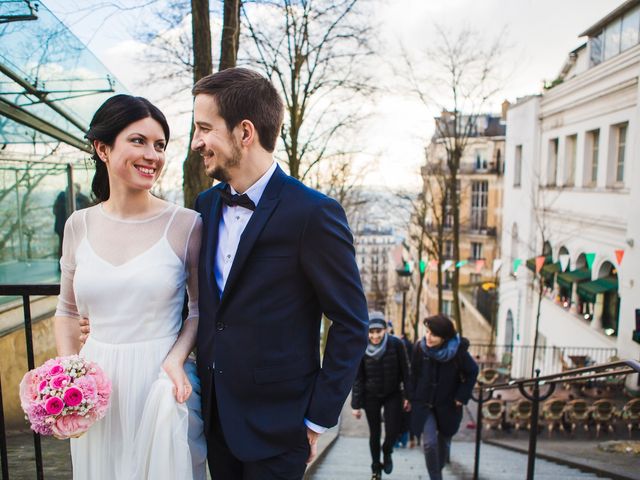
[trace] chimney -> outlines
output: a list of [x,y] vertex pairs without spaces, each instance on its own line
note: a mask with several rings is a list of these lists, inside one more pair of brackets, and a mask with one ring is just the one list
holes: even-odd
[[506,116],[510,106],[511,105],[509,101],[505,99],[502,103],[501,106],[501,119],[505,121],[506,121]]

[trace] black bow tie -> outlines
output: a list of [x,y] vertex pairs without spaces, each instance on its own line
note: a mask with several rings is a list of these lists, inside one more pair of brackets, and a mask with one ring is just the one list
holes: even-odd
[[238,195],[240,194],[231,194],[228,187],[220,191],[220,196],[223,202],[227,205],[231,207],[238,206],[254,211],[257,207],[247,194]]

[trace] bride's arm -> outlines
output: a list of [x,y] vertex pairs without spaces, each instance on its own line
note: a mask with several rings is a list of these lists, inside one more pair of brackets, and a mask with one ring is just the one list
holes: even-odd
[[66,223],[64,232],[62,254],[60,261],[61,272],[60,291],[54,321],[54,332],[58,356],[77,354],[82,346],[79,339],[80,331],[78,322],[79,316],[75,300],[75,296],[73,288],[73,280],[75,272],[75,249],[78,242],[73,228],[74,218],[70,217]]
[[202,222],[199,216],[195,218],[187,244],[185,258],[185,265],[187,273],[188,316],[184,322],[178,338],[163,363],[163,368],[174,384],[174,393],[177,401],[181,403],[186,401],[191,394],[192,388],[184,369],[184,363],[195,347],[198,324],[198,262],[201,240]]

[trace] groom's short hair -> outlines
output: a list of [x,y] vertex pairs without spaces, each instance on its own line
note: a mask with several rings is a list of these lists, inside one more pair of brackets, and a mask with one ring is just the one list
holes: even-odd
[[231,132],[242,120],[250,120],[256,128],[261,146],[269,152],[273,152],[283,122],[284,110],[283,103],[277,91],[270,81],[258,73],[249,69],[236,67],[220,71],[202,78],[194,86],[192,90],[193,95],[205,94],[213,96],[216,101],[220,115],[225,121],[227,127]]

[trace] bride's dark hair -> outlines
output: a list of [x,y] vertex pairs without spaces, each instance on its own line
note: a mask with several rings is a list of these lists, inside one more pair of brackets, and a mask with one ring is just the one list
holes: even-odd
[[105,101],[98,109],[91,120],[90,127],[85,137],[90,141],[93,151],[92,156],[96,169],[92,184],[92,192],[99,201],[106,201],[110,195],[109,179],[106,165],[99,157],[93,145],[94,139],[113,147],[117,135],[129,125],[137,121],[150,117],[157,121],[161,126],[164,132],[166,143],[168,143],[170,135],[170,129],[164,114],[155,106],[145,98],[121,94],[112,97]]

